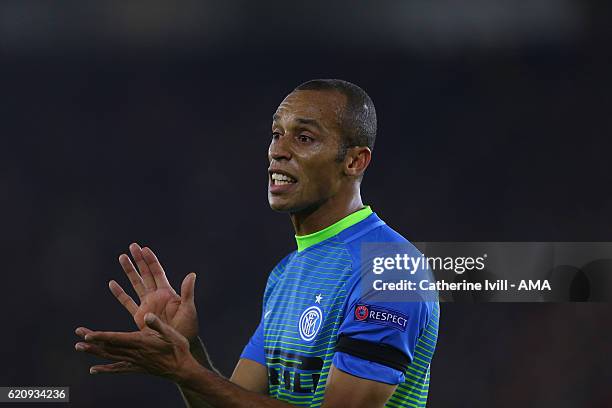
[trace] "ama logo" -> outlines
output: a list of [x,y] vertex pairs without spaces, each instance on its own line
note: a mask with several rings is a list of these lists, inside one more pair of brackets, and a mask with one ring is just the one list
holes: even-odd
[[299,322],[299,333],[302,340],[306,341],[310,341],[314,339],[320,328],[322,324],[322,312],[320,308],[316,306],[311,306],[305,310],[301,315]]

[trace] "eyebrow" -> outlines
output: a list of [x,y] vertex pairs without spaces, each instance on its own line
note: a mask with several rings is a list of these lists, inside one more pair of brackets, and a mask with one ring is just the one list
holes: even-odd
[[[318,120],[309,118],[297,118],[295,119],[299,124],[306,125],[310,125],[320,130],[322,129],[322,127]],[[280,115],[276,113],[272,116],[273,121],[277,121],[280,119]]]

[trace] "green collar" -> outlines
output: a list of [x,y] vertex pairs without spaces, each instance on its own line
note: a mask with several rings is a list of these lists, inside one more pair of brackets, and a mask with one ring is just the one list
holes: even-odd
[[307,235],[299,236],[295,235],[298,248],[298,252],[300,252],[331,237],[336,235],[347,228],[367,218],[372,212],[370,206],[367,206],[362,209],[355,212],[347,216],[322,230]]

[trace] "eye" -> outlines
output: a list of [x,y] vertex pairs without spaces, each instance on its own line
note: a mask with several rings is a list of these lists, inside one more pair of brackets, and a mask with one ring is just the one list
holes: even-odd
[[276,140],[277,139],[281,136],[279,132],[273,132],[272,135],[272,140]]
[[300,135],[299,134],[298,139],[301,143],[308,143],[314,140],[312,137],[305,135]]

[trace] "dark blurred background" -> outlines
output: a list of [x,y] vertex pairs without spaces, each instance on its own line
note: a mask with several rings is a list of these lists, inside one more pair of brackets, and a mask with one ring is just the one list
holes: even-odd
[[[612,52],[609,2],[554,0],[504,1],[500,0],[413,2],[248,2],[155,1],[61,2],[7,0],[0,3],[0,198],[2,274],[0,357],[0,385],[70,385],[72,406],[179,406],[181,400],[172,383],[144,376],[90,377],[87,369],[96,360],[73,350],[77,325],[110,330],[132,330],[131,318],[108,292],[109,279],[128,284],[115,258],[133,241],[152,247],[159,255],[175,288],[190,271],[198,271],[197,298],[202,335],[217,366],[228,376],[260,316],[261,296],[270,269],[295,246],[288,216],[271,212],[266,200],[267,160],[271,115],[285,95],[304,80],[321,77],[343,78],[363,86],[374,100],[380,121],[374,159],[363,185],[364,200],[393,227],[412,241],[612,241],[611,88]],[[538,304],[443,304],[438,348],[432,365],[429,407],[612,407],[611,304],[587,303]]]

